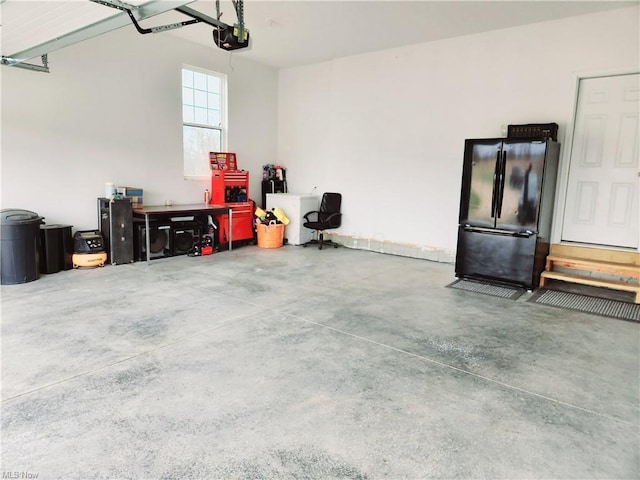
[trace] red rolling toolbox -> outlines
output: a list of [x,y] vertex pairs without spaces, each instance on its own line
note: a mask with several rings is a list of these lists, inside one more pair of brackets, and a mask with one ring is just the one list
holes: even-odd
[[216,204],[237,203],[247,202],[249,198],[249,171],[244,171],[211,170],[211,196],[210,203]]
[[[248,202],[228,203],[226,204],[232,208],[232,235],[231,239],[234,243],[238,241],[254,240],[254,235],[253,220],[255,207],[253,201]],[[228,221],[228,214],[224,214],[215,216],[218,227],[218,244],[226,244],[229,242]]]
[[[222,204],[232,207],[232,233],[231,238],[232,242],[254,240],[254,214],[255,206],[253,201],[249,200],[249,172],[241,170],[219,169],[211,169],[211,195],[210,204]],[[215,216],[218,226],[218,244],[225,244],[229,242],[228,221],[228,215],[224,214]],[[235,154],[228,154],[233,155],[235,160]]]

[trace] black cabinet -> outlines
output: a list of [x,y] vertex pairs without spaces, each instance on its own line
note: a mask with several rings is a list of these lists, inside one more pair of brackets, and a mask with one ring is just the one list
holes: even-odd
[[273,179],[269,180],[262,180],[262,201],[261,208],[266,209],[266,195],[270,193],[287,193],[287,184],[286,180]]
[[99,227],[104,239],[107,248],[108,260],[112,265],[130,263],[134,262],[134,248],[133,215],[131,202],[129,198],[117,199],[98,198]]

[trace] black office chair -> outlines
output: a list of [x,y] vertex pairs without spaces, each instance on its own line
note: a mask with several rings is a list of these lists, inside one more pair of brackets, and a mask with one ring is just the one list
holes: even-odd
[[324,241],[324,231],[337,228],[341,226],[341,193],[333,193],[325,192],[322,197],[320,208],[318,211],[312,211],[307,213],[303,216],[306,221],[302,223],[304,227],[317,231],[318,239],[302,244],[305,247],[310,244],[318,243],[320,251],[324,245],[333,245],[335,249],[339,245],[329,240]]

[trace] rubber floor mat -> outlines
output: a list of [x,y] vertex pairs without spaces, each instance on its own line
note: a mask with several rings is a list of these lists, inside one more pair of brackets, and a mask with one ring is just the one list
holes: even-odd
[[501,285],[473,280],[463,279],[459,279],[446,286],[451,288],[498,297],[515,300],[521,296],[525,291],[523,288]]
[[613,318],[637,322],[640,322],[640,305],[638,304],[579,294],[547,289],[542,289],[538,291],[527,300],[529,302],[548,305],[588,313]]

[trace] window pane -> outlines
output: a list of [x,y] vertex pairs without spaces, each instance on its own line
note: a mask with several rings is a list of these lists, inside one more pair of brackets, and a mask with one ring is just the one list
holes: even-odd
[[220,96],[219,94],[209,93],[207,96],[208,99],[207,104],[209,109],[221,110],[220,109]]
[[182,85],[188,87],[193,87],[193,71],[185,69],[182,69]]
[[206,108],[207,106],[207,96],[206,92],[201,92],[203,91],[196,90],[194,93],[194,105],[197,107],[201,107]]
[[221,81],[219,77],[214,77],[216,76],[209,75],[208,78],[208,90],[209,92],[213,92],[220,93],[221,91]]
[[210,176],[209,161],[209,152],[214,151],[221,151],[221,131],[216,129],[212,129],[200,127],[184,126],[183,131],[184,167],[184,174],[187,176]]
[[194,93],[193,89],[189,88],[183,87],[182,91],[183,97],[183,102],[182,100],[183,105],[194,105]]
[[194,110],[195,115],[194,119],[194,123],[196,123],[204,125],[208,125],[208,119],[207,110],[203,108],[198,108],[197,106]]
[[207,75],[198,72],[194,72],[194,88],[206,91],[207,87]]
[[194,112],[194,108],[191,106],[183,106],[183,122],[190,123],[195,123]]
[[208,110],[208,119],[207,124],[210,125],[215,126],[219,126],[221,121],[220,118],[220,112],[215,110]]

